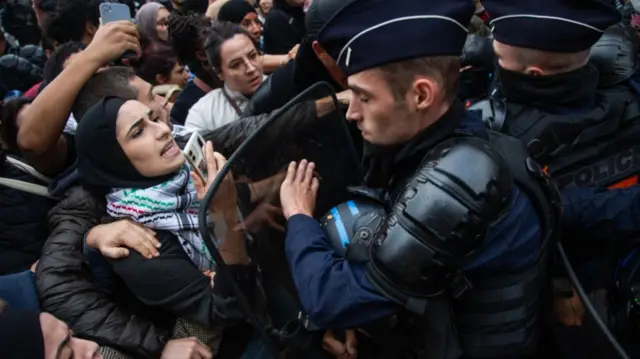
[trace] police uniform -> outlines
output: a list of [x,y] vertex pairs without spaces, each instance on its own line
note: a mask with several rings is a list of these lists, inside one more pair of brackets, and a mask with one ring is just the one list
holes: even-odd
[[[640,172],[640,152],[635,143],[640,135],[640,109],[637,98],[626,81],[633,70],[634,62],[619,64],[614,61],[622,57],[616,49],[619,45],[614,37],[614,47],[597,44],[594,48],[598,56],[590,63],[569,73],[535,77],[517,73],[497,67],[497,76],[501,95],[470,107],[473,110],[484,110],[483,117],[489,127],[523,140],[561,188],[596,186],[611,186],[634,177],[622,184],[637,182],[636,174]],[[551,52],[572,53],[588,50],[597,43],[608,28],[620,21],[620,14],[615,8],[601,1],[586,1],[577,7],[566,1],[530,1],[490,0],[483,4],[495,16],[491,22],[494,39],[508,45]],[[608,62],[624,75],[602,89],[599,72],[592,62],[601,63],[599,68],[606,68]]]
[[[479,117],[469,115],[460,102],[455,102],[436,123],[419,133],[396,153],[389,172],[392,176],[381,197],[389,213],[367,247],[369,251],[367,260],[348,260],[337,252],[316,220],[302,214],[289,218],[285,244],[286,252],[302,306],[311,322],[318,327],[335,329],[363,327],[374,321],[392,317],[381,344],[389,349],[381,357],[456,358],[526,358],[535,352],[537,343],[541,288],[545,277],[546,250],[554,236],[559,201],[546,178],[519,141],[485,130]],[[339,11],[320,31],[317,39],[347,75],[406,59],[434,56],[460,56],[467,34],[466,25],[475,11],[471,1],[463,0],[396,0],[391,4],[385,0],[356,0]],[[331,215],[340,224],[341,218],[359,209],[347,206]]]
[[[546,76],[530,76],[510,71],[498,66],[496,70],[498,89],[493,97],[474,105],[469,109],[482,111],[484,121],[488,127],[521,139],[554,180],[567,200],[565,206],[568,218],[579,212],[580,221],[566,221],[563,241],[567,244],[587,290],[600,288],[618,255],[615,247],[620,243],[622,228],[637,233],[636,219],[630,215],[629,199],[637,198],[640,188],[636,186],[617,191],[605,191],[594,187],[628,187],[637,183],[640,172],[640,148],[636,146],[640,135],[640,109],[636,92],[632,90],[631,75],[635,71],[636,45],[618,24],[621,15],[612,5],[602,1],[588,0],[577,3],[562,1],[488,0],[482,2],[493,17],[491,23],[494,39],[507,45],[556,53],[575,53],[591,49],[591,60],[587,65],[569,72]],[[593,335],[585,333],[579,343],[567,344],[566,350],[586,349],[579,357],[608,357],[598,350],[609,347],[598,342],[583,340]],[[615,225],[603,230],[591,231],[593,222],[597,222],[606,217],[616,217]],[[591,242],[587,247],[583,243],[597,238],[612,239],[608,241]],[[572,204],[580,203],[583,208],[570,208]],[[583,265],[591,261],[596,265]],[[564,337],[558,342],[568,342]]]

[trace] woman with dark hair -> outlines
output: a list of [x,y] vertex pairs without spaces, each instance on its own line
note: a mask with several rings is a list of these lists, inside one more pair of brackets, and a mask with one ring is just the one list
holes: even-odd
[[211,91],[221,86],[221,81],[215,74],[208,63],[204,49],[204,43],[209,32],[210,21],[200,14],[182,15],[172,14],[169,18],[168,26],[170,43],[172,48],[176,54],[180,63],[185,64],[188,68],[196,77],[187,84],[177,99],[171,111],[171,116],[172,120],[179,124],[184,124],[189,110],[198,100]]
[[176,85],[182,88],[186,87],[189,76],[183,65],[179,63],[177,57],[170,48],[161,48],[144,55],[141,66],[137,69],[137,75],[154,86],[161,85]]
[[203,97],[190,109],[185,123],[186,127],[198,130],[213,130],[237,120],[246,107],[249,99],[260,86],[265,79],[261,57],[250,34],[244,29],[237,25],[226,22],[217,22],[212,25],[210,34],[204,46],[209,63],[217,75],[224,83],[223,87],[212,91]]
[[[216,20],[221,22],[226,21],[239,25],[249,33],[258,49],[262,51],[262,25],[258,19],[258,14],[256,9],[245,0],[230,0],[221,7]],[[270,73],[283,66],[294,58],[297,52],[297,45],[285,55],[280,55],[262,54],[262,62],[265,73]]]

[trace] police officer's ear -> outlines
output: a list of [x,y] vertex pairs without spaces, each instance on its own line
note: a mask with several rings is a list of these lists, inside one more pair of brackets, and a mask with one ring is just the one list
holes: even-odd
[[410,90],[411,92],[410,96],[414,101],[415,110],[422,111],[429,109],[437,100],[438,97],[443,98],[444,96],[442,86],[432,79],[424,76],[418,76],[414,81]]
[[525,74],[531,76],[544,76],[545,74],[543,70],[538,67],[534,66],[530,66],[525,69]]

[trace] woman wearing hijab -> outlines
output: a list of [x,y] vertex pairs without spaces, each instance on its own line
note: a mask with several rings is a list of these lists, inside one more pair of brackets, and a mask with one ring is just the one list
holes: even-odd
[[150,2],[143,5],[136,14],[136,20],[141,36],[145,37],[152,42],[160,42],[168,45],[168,23],[169,11],[161,4],[154,2]]
[[[199,233],[197,213],[200,201],[226,160],[208,142],[205,148],[208,175],[206,181],[193,173],[172,136],[169,128],[156,113],[138,101],[110,97],[101,101],[89,109],[78,126],[75,139],[78,152],[78,173],[81,183],[93,192],[106,195],[107,214],[114,219],[128,218],[153,230],[160,244],[159,257],[150,260],[133,251],[125,258],[110,261],[112,268],[135,296],[145,304],[167,311],[181,319],[215,330],[224,329],[227,325],[242,324],[245,319],[225,278],[215,278],[215,285],[211,273],[215,273],[215,264]],[[225,263],[229,265],[240,287],[248,297],[253,297],[255,286],[255,271],[246,252],[244,234],[234,229],[238,224],[235,186],[230,175],[224,181],[210,208],[216,230],[227,233],[217,233],[219,251]],[[220,340],[214,334],[206,333],[207,338],[199,338],[214,346]],[[249,330],[243,337],[251,337]]]

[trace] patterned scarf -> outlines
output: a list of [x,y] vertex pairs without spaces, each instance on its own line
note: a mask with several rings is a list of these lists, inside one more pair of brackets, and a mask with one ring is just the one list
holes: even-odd
[[215,265],[213,260],[201,237],[198,227],[198,213],[199,203],[193,182],[190,175],[190,168],[185,163],[176,176],[165,182],[153,187],[142,189],[115,189],[106,196],[107,202],[107,213],[113,218],[129,218],[149,228],[168,231],[176,235],[183,249],[197,267],[202,271],[213,270]]

